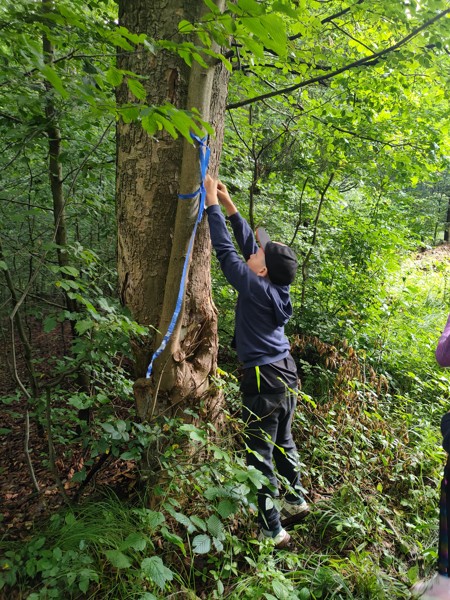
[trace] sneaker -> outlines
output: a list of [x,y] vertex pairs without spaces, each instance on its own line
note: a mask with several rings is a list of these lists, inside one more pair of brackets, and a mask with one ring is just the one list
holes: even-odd
[[444,575],[436,574],[432,579],[416,583],[411,590],[413,597],[419,598],[422,600],[450,600],[450,578]]
[[283,529],[275,536],[273,536],[273,532],[266,530],[262,529],[258,539],[261,541],[268,540],[274,544],[275,549],[282,549],[286,548],[290,545],[291,537],[288,532]]
[[280,515],[282,525],[285,526],[297,523],[303,519],[308,513],[310,509],[308,504],[303,498],[297,503],[291,503],[285,500],[283,500],[281,504]]

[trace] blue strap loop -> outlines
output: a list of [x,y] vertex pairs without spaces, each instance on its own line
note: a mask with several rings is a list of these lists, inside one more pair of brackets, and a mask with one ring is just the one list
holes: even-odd
[[200,195],[199,202],[198,213],[190,239],[183,267],[179,290],[176,305],[168,328],[158,349],[154,352],[147,370],[146,378],[150,378],[153,370],[153,363],[164,350],[173,332],[181,310],[184,294],[189,261],[198,225],[202,219],[204,208],[206,193],[204,182],[208,168],[210,153],[210,149],[207,144],[208,136],[201,138],[191,132],[191,137],[198,143],[201,181],[199,188],[191,194],[178,194],[179,199],[192,199]]

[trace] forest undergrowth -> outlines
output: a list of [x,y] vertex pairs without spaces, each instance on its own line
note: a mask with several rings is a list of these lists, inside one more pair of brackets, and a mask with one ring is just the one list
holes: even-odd
[[[7,599],[93,598],[150,600],[161,599],[375,599],[410,598],[410,584],[433,571],[436,558],[438,486],[444,460],[439,434],[439,418],[448,407],[449,376],[435,365],[433,351],[446,317],[449,250],[445,245],[407,260],[388,287],[380,309],[359,337],[323,340],[301,332],[292,336],[292,348],[302,383],[293,430],[302,461],[303,483],[313,510],[292,532],[293,548],[277,553],[265,542],[258,542],[255,527],[255,497],[262,480],[258,471],[246,468],[239,410],[239,390],[227,352],[213,384],[222,390],[226,402],[219,434],[213,424],[203,423],[201,405],[176,418],[163,417],[142,424],[133,412],[130,399],[131,382],[125,368],[103,378],[102,395],[97,401],[89,445],[78,432],[77,410],[86,406],[72,389],[58,388],[62,401],[52,403],[51,432],[55,461],[50,463],[48,417],[44,404],[31,411],[32,458],[42,494],[33,493],[23,453],[24,413],[18,394],[11,388],[3,390],[2,465],[0,476],[5,502],[2,511],[4,530],[0,543],[0,597]],[[148,448],[158,452],[158,467],[152,472],[139,470]]]

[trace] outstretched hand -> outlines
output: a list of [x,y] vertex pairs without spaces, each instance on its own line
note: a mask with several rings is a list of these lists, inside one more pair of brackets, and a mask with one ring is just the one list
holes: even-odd
[[237,209],[234,204],[231,198],[227,189],[226,185],[219,180],[217,183],[217,193],[218,199],[221,204],[225,209],[228,216],[230,216],[237,212]]
[[206,193],[205,205],[208,207],[214,205],[221,204],[225,209],[228,216],[230,216],[237,212],[237,209],[232,201],[226,186],[219,180],[214,179],[208,174],[207,174],[204,182]]
[[226,185],[224,184],[219,180],[218,179],[217,186],[217,193],[219,201],[224,207],[228,203],[232,203],[231,198],[227,189]]
[[207,207],[219,204],[218,198],[217,187],[218,189],[218,184],[217,180],[213,179],[208,173],[205,178],[205,183],[204,181],[206,193],[205,204]]

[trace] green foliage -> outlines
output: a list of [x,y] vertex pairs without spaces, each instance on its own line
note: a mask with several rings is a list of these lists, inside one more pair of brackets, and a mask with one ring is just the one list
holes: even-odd
[[[46,335],[71,324],[70,350],[54,361],[43,355],[32,361],[41,386],[29,403],[30,415],[66,457],[82,448],[85,461],[69,483],[81,492],[103,459],[141,463],[154,454],[154,463],[141,474],[151,493],[152,511],[142,497],[129,504],[112,497],[90,500],[54,516],[20,544],[3,540],[0,585],[3,590],[27,594],[30,600],[67,597],[160,599],[179,594],[230,599],[407,598],[409,585],[436,560],[436,486],[444,459],[438,436],[439,415],[449,406],[449,377],[436,369],[432,352],[448,311],[448,270],[441,258],[404,260],[411,249],[440,240],[447,212],[449,139],[448,118],[448,18],[419,28],[448,8],[442,0],[408,4],[383,0],[342,7],[341,2],[230,1],[222,14],[211,0],[200,22],[182,21],[171,40],[154,39],[116,25],[117,7],[113,1],[36,3],[8,0],[0,6],[0,129],[4,145],[2,154],[0,275],[12,273],[14,290],[29,293],[20,311],[28,324],[42,320]],[[318,497],[312,517],[292,534],[299,550],[278,554],[256,541],[253,530],[256,494],[263,481],[258,471],[246,469],[241,438],[242,424],[225,412],[219,432],[203,422],[201,410],[141,423],[133,412],[131,375],[124,366],[131,358],[130,343],[154,332],[134,322],[119,304],[115,283],[114,122],[139,123],[152,137],[164,132],[189,139],[190,131],[212,130],[194,107],[187,112],[167,103],[155,107],[146,101],[152,78],[117,67],[116,48],[128,53],[175,52],[188,66],[221,61],[232,73],[229,95],[229,116],[221,173],[242,210],[253,224],[266,224],[274,238],[293,244],[302,265],[292,292],[295,314],[288,333],[310,336],[303,353],[297,353],[303,384],[294,430],[304,465],[304,485]],[[240,410],[235,358],[230,352],[235,296],[219,273],[213,272],[215,302],[220,311],[221,367],[212,383],[225,393],[231,414]],[[68,244],[60,247],[54,240],[55,219],[47,175],[48,125],[57,124],[62,134],[62,151],[58,159],[63,171]],[[5,410],[14,411],[21,397],[11,392],[0,399]],[[2,312],[8,317],[14,302],[2,287]],[[80,388],[76,378],[86,370],[91,380],[87,390]],[[42,50],[43,36],[54,45],[53,61]],[[124,89],[128,100],[118,106],[113,94]],[[213,51],[213,41],[235,54]],[[76,312],[62,305],[68,299],[76,303]],[[10,428],[1,428],[0,434],[7,444]],[[91,411],[89,425],[78,413]],[[265,103],[245,104],[256,97],[263,97]],[[67,262],[55,260],[63,252]]]

